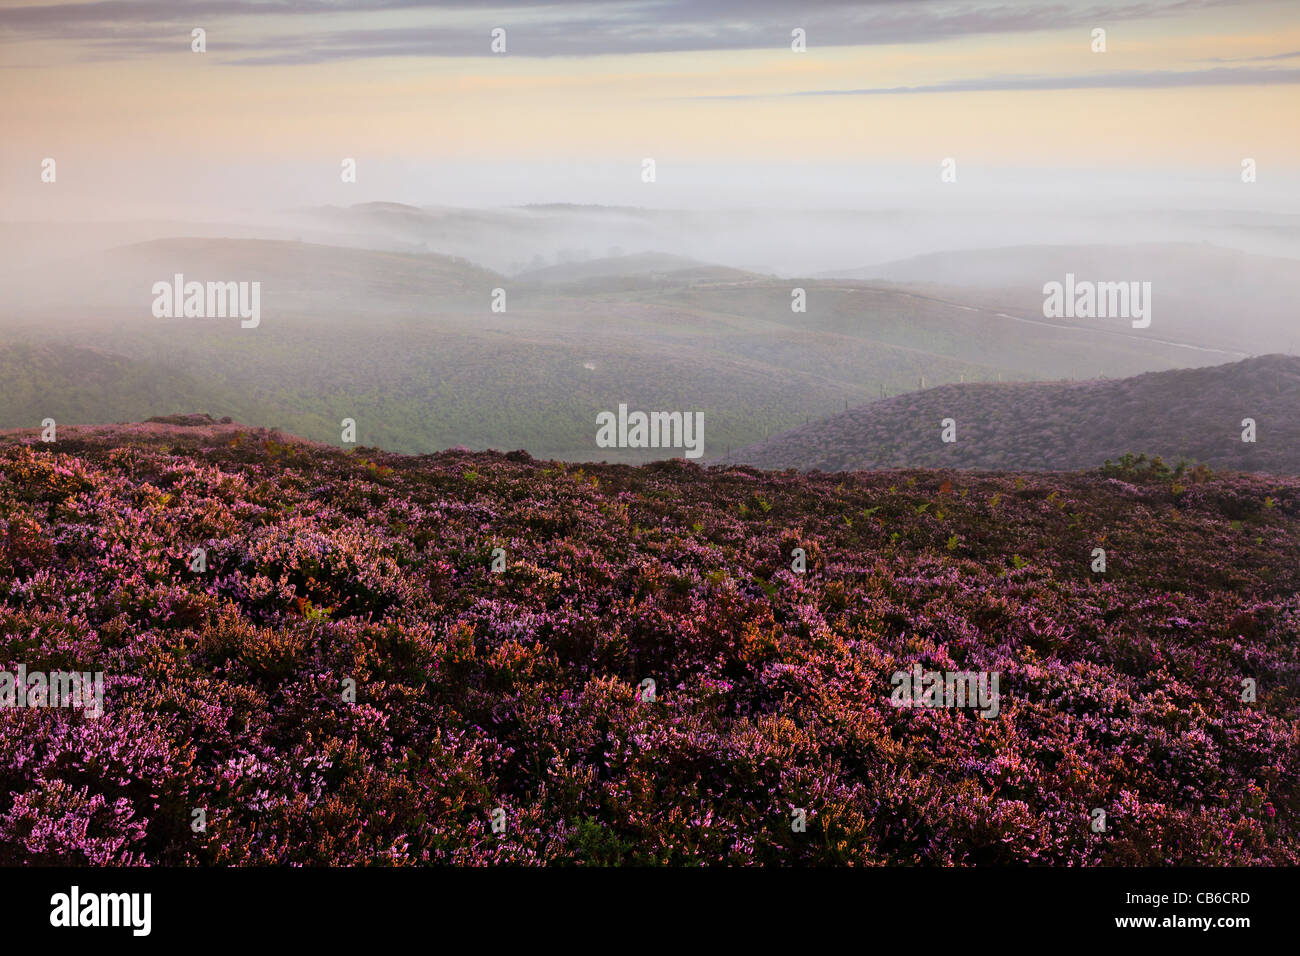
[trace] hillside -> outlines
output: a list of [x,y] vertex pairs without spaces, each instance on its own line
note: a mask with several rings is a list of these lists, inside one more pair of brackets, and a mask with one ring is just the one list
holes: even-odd
[[444,305],[487,302],[491,289],[504,283],[502,276],[455,257],[393,252],[270,239],[175,237],[125,245],[91,255],[71,257],[12,277],[7,284],[3,305],[7,314],[19,318],[30,312],[50,312],[68,316],[76,326],[92,329],[107,316],[134,325],[158,326],[151,312],[153,283],[170,280],[178,272],[195,281],[257,281],[263,285],[262,310],[268,316],[280,313],[377,313],[424,308],[432,301]]
[[[142,243],[33,270],[8,287],[0,311],[0,336],[21,338],[42,350],[26,374],[33,381],[64,382],[65,353],[111,355],[118,366],[156,368],[156,380],[145,389],[136,376],[92,376],[77,395],[98,389],[99,402],[72,402],[57,386],[43,390],[56,401],[30,402],[0,390],[0,428],[35,424],[53,405],[78,412],[65,420],[87,422],[124,421],[195,407],[257,425],[283,428],[319,441],[338,441],[340,420],[354,418],[362,441],[417,454],[452,447],[524,447],[541,456],[582,460],[602,454],[628,461],[653,457],[643,450],[599,450],[594,442],[596,414],[628,401],[648,408],[691,408],[708,416],[710,440],[731,447],[868,397],[867,387],[743,353],[732,346],[751,337],[728,316],[709,316],[614,295],[553,294],[453,258],[266,240],[170,239]],[[238,320],[158,319],[151,313],[153,283],[177,273],[198,280],[261,281],[261,317],[257,328],[242,329]],[[507,292],[506,311],[492,311],[494,289]]]
[[276,421],[289,421],[290,408],[260,409],[232,387],[224,387],[210,376],[195,376],[158,362],[134,359],[98,349],[35,342],[0,343],[0,428],[34,427],[48,417],[58,424],[130,422],[150,417],[161,409],[183,407],[220,409],[220,414],[245,418],[259,414],[276,416]]
[[[1172,464],[1181,459],[1221,468],[1279,474],[1300,474],[1300,356],[1269,355],[1212,367],[1155,372],[1124,379],[1079,382],[948,385],[874,402],[783,433],[735,452],[729,460],[771,469],[818,469],[826,471],[911,467],[1005,470],[1075,470],[1095,467],[1129,453],[1159,456]],[[1242,442],[1242,421],[1248,417],[1256,422],[1256,442]],[[956,442],[942,442],[942,420],[952,418],[956,424]]]
[[[60,387],[47,389],[70,422],[128,421],[185,408],[200,408],[253,425],[282,428],[318,441],[337,442],[342,418],[356,419],[360,441],[396,451],[425,453],[453,447],[526,449],[539,457],[632,462],[671,455],[673,450],[603,449],[594,444],[596,415],[626,402],[633,408],[698,410],[707,419],[706,453],[722,452],[869,400],[885,388],[892,395],[926,381],[1021,379],[1032,375],[1123,374],[1187,362],[1185,352],[1029,327],[912,295],[849,283],[807,283],[808,312],[791,312],[791,283],[659,256],[627,256],[563,268],[556,275],[571,281],[555,285],[494,274],[463,260],[436,255],[373,251],[288,241],[204,238],[149,241],[32,270],[6,288],[0,332],[47,348],[27,376],[53,384],[67,379],[61,354],[90,350],[127,366],[158,370],[146,394],[138,376],[90,376],[71,404]],[[191,280],[260,281],[260,324],[246,329],[235,319],[159,319],[152,314],[153,284],[179,273]],[[0,392],[0,428],[34,424],[34,405]],[[494,289],[505,292],[504,311],[493,311]]]
[[[422,458],[335,449],[196,415],[151,424],[60,428],[58,443],[42,444],[31,430],[0,435],[0,669],[103,671],[104,716],[41,708],[0,708],[0,864],[412,864],[463,863],[1244,865],[1300,863],[1300,480],[1124,468],[1082,474],[995,476],[942,472],[806,475],[669,463],[573,467],[514,454],[450,452]],[[998,712],[891,706],[891,674],[917,667],[999,674]],[[1242,701],[1245,678],[1257,682],[1257,700]],[[1099,546],[1109,555],[1104,573],[1091,569]],[[1091,830],[1095,809],[1108,815],[1104,833]],[[791,569],[793,549],[806,553],[806,571]]]
[[[0,389],[0,427],[27,426],[47,416],[86,423],[136,420],[188,407],[337,444],[343,418],[355,419],[360,441],[395,451],[426,453],[451,447],[522,448],[543,458],[635,462],[673,455],[672,449],[604,449],[595,444],[596,416],[619,407],[700,412],[706,420],[706,454],[715,457],[878,397],[945,383],[1112,377],[1227,360],[1236,356],[1107,332],[1022,323],[990,311],[901,288],[852,281],[776,279],[659,255],[633,255],[549,268],[539,275],[506,277],[459,258],[260,239],[174,238],[144,242],[27,271],[6,286],[0,309],[0,337],[41,345],[45,357],[26,377],[51,384],[37,406]],[[238,318],[156,318],[152,286],[179,273],[188,280],[260,282],[260,312],[256,328],[243,328]],[[91,375],[70,393],[55,384],[69,379],[62,354],[80,355],[82,349],[110,357],[123,369],[155,369],[147,387],[139,374]],[[792,311],[792,289],[804,289],[806,312]],[[31,415],[52,403],[67,412]]]
[[[1258,354],[1271,351],[1294,351],[1300,339],[1296,332],[1294,303],[1300,299],[1300,261],[1293,257],[1253,254],[1204,242],[1131,242],[1123,244],[1056,244],[942,251],[830,274],[840,277],[908,283],[937,296],[1030,318],[1042,318],[1043,285],[1073,272],[1080,280],[1151,282],[1153,308],[1150,328],[1138,332],[1138,337],[1171,339],[1214,348]],[[1121,320],[1069,319],[1071,325],[1132,333]],[[1227,321],[1224,317],[1249,315],[1249,323]]]
[[684,257],[658,253],[640,253],[559,264],[520,272],[513,277],[515,281],[534,285],[549,286],[569,285],[607,290],[629,288],[654,282],[679,284],[696,283],[736,282],[764,278],[755,273],[699,261]]

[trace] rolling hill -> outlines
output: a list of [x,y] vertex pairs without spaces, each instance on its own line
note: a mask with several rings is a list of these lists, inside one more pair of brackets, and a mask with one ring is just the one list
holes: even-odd
[[[702,413],[706,417],[706,454],[716,456],[878,397],[940,384],[1118,376],[1225,360],[1235,356],[1096,329],[1029,323],[887,283],[823,279],[781,279],[671,256],[640,254],[569,263],[511,278],[458,257],[262,239],[180,238],[153,240],[24,271],[5,285],[0,321],[3,336],[79,355],[81,349],[159,370],[156,383],[142,389],[140,375],[90,375],[62,405],[76,422],[120,422],[197,407],[255,425],[282,428],[319,441],[338,442],[343,418],[355,419],[361,442],[413,454],[450,448],[522,448],[545,458],[633,462],[673,456],[674,449],[607,449],[595,445],[596,415],[620,407]],[[155,318],[152,286],[177,274],[196,280],[261,282],[261,324],[243,329],[237,319]],[[0,427],[31,425],[37,406],[0,392]],[[47,382],[64,381],[66,372],[48,349],[37,364],[50,364]],[[382,217],[426,217],[419,210],[373,209]],[[792,309],[794,289],[803,289],[806,311]]]
[[[1147,242],[1108,245],[1060,244],[955,250],[918,256],[835,273],[837,277],[900,283],[927,294],[1030,319],[1043,319],[1044,284],[1073,272],[1080,281],[1150,281],[1153,308],[1150,327],[1137,332],[1128,328],[1126,322],[1103,318],[1063,320],[1074,326],[1122,332],[1136,338],[1158,338],[1250,354],[1297,351],[1300,342],[1295,323],[1295,303],[1300,300],[1300,259],[1254,254],[1201,242]],[[1241,322],[1224,321],[1229,316],[1248,316]]]
[[165,365],[91,348],[83,348],[61,343],[15,342],[0,346],[0,427],[32,427],[50,417],[60,426],[73,423],[105,423],[137,421],[175,407],[219,409],[221,415],[291,419],[291,410],[285,407],[267,409],[256,405],[238,391]]
[[[1300,474],[1300,356],[1269,355],[1217,366],[1150,373],[1119,380],[1076,382],[949,385],[871,403],[789,431],[737,451],[728,460],[770,469],[798,468],[830,471],[887,468],[934,467],[995,470],[1071,470],[1094,467],[1128,453],[1159,456],[1171,464],[1181,459],[1220,468],[1281,474]],[[1256,442],[1242,441],[1244,418],[1256,422]],[[955,420],[955,442],[942,441],[943,420]]]
[[698,283],[740,282],[765,278],[759,274],[698,261],[690,258],[659,253],[642,253],[561,264],[523,271],[513,276],[513,281],[522,284],[553,287],[564,286],[591,290],[607,291],[647,286],[690,285]]

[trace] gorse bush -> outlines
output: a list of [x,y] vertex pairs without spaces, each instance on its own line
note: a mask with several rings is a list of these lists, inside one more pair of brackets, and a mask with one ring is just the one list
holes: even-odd
[[[1180,473],[1133,461],[1095,474],[982,476],[945,472],[803,475],[668,462],[638,467],[539,463],[522,454],[452,452],[416,458],[335,450],[218,423],[62,429],[59,443],[0,442],[0,669],[104,671],[105,715],[50,708],[0,708],[0,864],[986,864],[1294,864],[1300,862],[1300,480]],[[890,674],[923,668],[1000,673],[1001,711],[989,720],[970,710],[890,706]],[[206,549],[206,570],[190,570],[193,548]],[[1092,570],[1095,548],[1107,552],[1106,571]],[[1089,827],[1097,808],[1108,818],[1103,833]],[[1255,681],[1258,698],[1243,701],[1243,679]]]

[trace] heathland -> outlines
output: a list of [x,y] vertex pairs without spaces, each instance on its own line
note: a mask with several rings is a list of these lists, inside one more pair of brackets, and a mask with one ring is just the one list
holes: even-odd
[[[33,429],[0,437],[0,667],[104,673],[104,716],[51,708],[0,708],[0,864],[535,863],[1300,864],[1300,480],[1130,462],[1073,474],[974,474],[946,470],[807,475],[675,462],[578,466],[512,453],[456,451],[417,457],[335,448],[199,416],[121,427],[62,427],[48,444]],[[890,674],[915,667],[999,674],[999,712],[891,706]]]
[[734,452],[727,460],[773,469],[798,468],[830,471],[912,467],[939,467],[993,470],[1074,470],[1091,468],[1133,452],[1217,468],[1280,474],[1300,474],[1300,356],[1270,355],[1217,366],[1154,372],[1123,379],[1082,382],[951,384],[878,401],[793,429]]

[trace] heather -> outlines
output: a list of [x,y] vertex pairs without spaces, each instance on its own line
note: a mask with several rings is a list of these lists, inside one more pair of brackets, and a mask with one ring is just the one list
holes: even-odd
[[[1127,378],[1068,382],[948,384],[877,401],[790,430],[738,450],[726,459],[768,469],[858,470],[901,467],[1000,470],[1077,470],[1093,468],[1128,453],[1154,454],[1170,461],[1187,460],[1217,468],[1287,475],[1300,474],[1300,357],[1274,354],[1211,367],[1152,372]],[[955,442],[942,441],[942,423],[950,417],[955,423]],[[1255,422],[1254,441],[1242,441],[1244,419]]]
[[[1137,458],[1079,474],[976,474],[948,471],[806,474],[664,462],[638,466],[539,462],[525,454],[454,451],[419,457],[337,449],[211,420],[179,418],[129,427],[59,428],[59,442],[42,444],[31,431],[0,436],[0,667],[105,672],[104,716],[37,708],[0,709],[0,864],[46,864],[1294,864],[1300,861],[1300,704],[1300,480],[1171,468]],[[888,675],[918,662],[928,668],[1000,672],[1002,704],[994,720],[966,710],[892,708]],[[1092,572],[1093,549],[1106,549],[1107,571]],[[190,570],[193,548],[206,549],[206,570]],[[1107,812],[1106,832],[1089,828],[1094,808]],[[804,549],[807,572],[791,570],[792,550]],[[807,812],[807,832],[791,831],[796,809]],[[1256,681],[1257,700],[1242,701],[1244,678]],[[505,571],[492,572],[493,549],[504,549]],[[495,809],[505,810],[505,832],[491,829]]]

